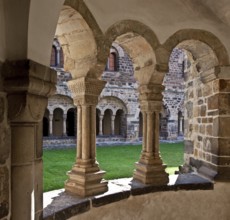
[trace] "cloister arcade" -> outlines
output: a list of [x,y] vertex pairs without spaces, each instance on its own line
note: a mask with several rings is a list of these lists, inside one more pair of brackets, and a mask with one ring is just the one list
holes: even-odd
[[[155,207],[150,194],[142,205],[143,210],[139,210],[140,202],[130,212],[130,218],[136,216],[135,211],[144,215],[159,218],[180,205],[180,217],[187,213],[186,200],[191,200],[192,207],[207,208],[206,195],[210,198],[208,205],[212,205],[209,217],[229,218],[228,198],[230,174],[230,131],[229,127],[230,119],[230,79],[229,58],[230,46],[229,42],[230,30],[228,16],[222,16],[224,5],[228,10],[230,6],[228,1],[220,0],[226,4],[218,4],[214,1],[198,3],[191,1],[161,1],[155,0],[142,2],[134,0],[132,4],[125,0],[120,4],[106,0],[94,1],[69,0],[63,1],[16,1],[8,0],[0,3],[1,30],[0,41],[1,46],[0,55],[1,60],[0,89],[0,178],[1,182],[0,189],[0,219],[25,220],[43,218],[42,197],[43,193],[42,174],[43,167],[42,156],[42,122],[44,116],[44,123],[50,127],[43,132],[47,134],[63,135],[74,134],[68,129],[73,128],[72,118],[76,117],[77,125],[74,129],[77,134],[76,159],[63,186],[67,195],[91,198],[91,196],[105,193],[108,189],[108,182],[102,178],[106,172],[101,170],[96,157],[96,134],[121,134],[121,127],[126,126],[124,117],[127,112],[123,105],[119,108],[97,109],[100,95],[106,84],[102,77],[113,43],[119,45],[126,51],[133,63],[134,77],[137,82],[138,100],[142,117],[137,118],[142,122],[142,148],[139,159],[136,163],[131,184],[136,181],[144,186],[166,187],[169,183],[169,177],[165,170],[166,166],[161,159],[159,146],[160,120],[163,116],[163,105],[164,79],[169,68],[169,59],[174,48],[184,50],[188,61],[184,74],[184,112],[174,115],[184,122],[184,128],[180,123],[175,130],[184,130],[185,144],[184,165],[194,169],[197,173],[217,182],[216,194],[200,192],[202,197],[193,192],[159,192],[157,200],[161,200],[163,205]],[[57,73],[49,67],[52,44],[54,35],[60,44],[64,55],[64,70],[70,74],[68,84],[72,97],[66,100],[66,108],[58,107],[47,109],[48,97],[54,96],[53,103],[64,95],[54,93],[57,82]],[[63,209],[56,214],[54,206],[53,213],[47,219],[61,219]],[[115,60],[116,54],[112,53],[108,69],[113,70],[112,60]],[[64,219],[77,219],[75,210]],[[112,214],[122,215],[123,214],[111,209]],[[166,112],[169,117],[173,115],[172,111]],[[197,216],[197,212],[191,213],[191,217]],[[217,203],[215,199],[215,195],[219,195]],[[101,213],[96,208],[91,211]],[[221,213],[217,204],[221,204]],[[131,199],[138,201],[138,196]],[[174,200],[175,195],[181,199]],[[214,14],[212,7],[217,10]]]

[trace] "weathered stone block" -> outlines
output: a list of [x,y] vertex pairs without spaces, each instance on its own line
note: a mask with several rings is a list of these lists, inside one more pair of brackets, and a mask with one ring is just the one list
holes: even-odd
[[219,148],[218,150],[218,154],[222,156],[230,156],[230,138],[219,138],[218,141]]
[[203,94],[204,98],[206,96],[208,96],[213,93],[212,88],[212,82],[209,82],[208,84],[207,82],[203,88]]
[[10,138],[9,140],[10,134],[10,129],[8,127],[1,125],[0,126],[0,135],[1,133],[0,138],[0,164],[4,164],[6,160],[9,156],[10,148]]
[[230,93],[225,93],[227,94],[217,94],[208,98],[208,109],[210,110],[219,109],[219,114],[222,115],[230,114]]
[[222,79],[217,79],[219,80],[215,80],[213,83],[213,88],[214,92],[230,92],[230,80]]
[[206,105],[202,105],[200,109],[200,116],[206,116]]
[[211,125],[207,125],[206,128],[206,135],[212,136],[213,132],[213,126]]
[[193,145],[193,141],[185,140],[184,143],[184,153],[191,154],[193,154],[194,146]]
[[230,164],[230,156],[219,156],[218,159],[218,165],[223,166],[229,166]]
[[7,167],[0,167],[0,218],[6,217],[8,215],[9,209],[9,172]]
[[216,117],[218,118],[214,118],[213,125],[213,136],[226,137],[230,137],[230,125],[229,127],[230,121],[230,117]]

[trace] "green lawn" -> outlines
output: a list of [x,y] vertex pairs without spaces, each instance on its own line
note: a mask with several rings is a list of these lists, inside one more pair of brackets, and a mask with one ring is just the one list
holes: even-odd
[[[100,168],[106,171],[105,179],[111,179],[127,177],[131,177],[133,173],[134,168],[134,164],[139,158],[141,150],[141,145],[137,146],[124,146],[102,147],[97,147],[97,159],[100,164]],[[75,160],[75,149],[62,149],[58,150],[44,150],[43,154],[44,168],[44,191],[48,191],[56,189],[63,188],[64,182],[67,178],[66,171],[70,170]],[[168,166],[167,171],[168,173],[173,174],[176,169],[183,163],[183,143],[179,143],[175,144],[160,144],[161,155],[165,164]]]

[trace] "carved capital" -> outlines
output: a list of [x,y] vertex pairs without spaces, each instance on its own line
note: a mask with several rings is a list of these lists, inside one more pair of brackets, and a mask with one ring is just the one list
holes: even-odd
[[77,79],[76,79],[68,82],[68,86],[71,91],[72,92],[75,105],[97,105],[98,101],[98,97],[100,94],[106,83],[105,81],[97,80],[99,79],[82,77]]
[[7,61],[3,64],[4,80],[4,89],[7,93],[8,102],[9,108],[9,117],[11,121],[19,122],[20,121],[28,121],[26,122],[40,121],[44,114],[45,108],[47,105],[48,97],[54,93],[56,89],[55,87],[56,83],[56,72],[47,67],[30,60],[22,60],[18,61]]
[[151,84],[144,85],[140,85],[138,89],[139,91],[139,97],[140,101],[144,100],[149,101],[153,100],[156,101],[161,101],[163,97],[162,92],[164,90],[164,86],[162,85],[150,83]]
[[140,107],[142,112],[161,112],[162,108],[163,108],[163,104],[162,101],[140,101]]

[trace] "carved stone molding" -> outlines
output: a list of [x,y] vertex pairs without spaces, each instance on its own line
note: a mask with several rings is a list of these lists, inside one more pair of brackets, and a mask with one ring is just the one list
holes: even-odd
[[95,78],[88,78],[83,77],[76,79],[68,82],[68,86],[71,91],[72,92],[75,105],[97,105],[98,101],[98,97],[100,94],[106,83],[105,81],[102,81]]
[[140,85],[138,89],[139,93],[139,97],[140,101],[148,100],[148,101],[152,100],[157,101],[158,99],[158,101],[162,100],[163,96],[162,93],[164,89],[164,86],[160,84],[156,84],[150,83],[146,85]]
[[139,93],[140,107],[142,112],[159,112],[161,111],[163,106],[162,101],[163,97],[162,92],[164,90],[164,86],[162,85],[150,83],[151,84],[145,85],[141,85],[139,88]]
[[7,61],[3,64],[4,80],[4,89],[7,93],[8,102],[9,108],[9,115],[10,120],[19,121],[39,121],[42,119],[47,102],[47,98],[52,95],[55,91],[56,79],[56,72],[53,70],[47,67],[30,60],[22,60],[18,61]]

